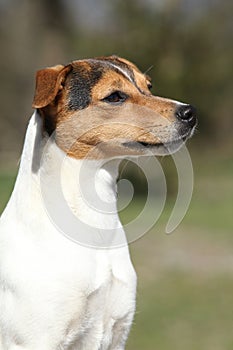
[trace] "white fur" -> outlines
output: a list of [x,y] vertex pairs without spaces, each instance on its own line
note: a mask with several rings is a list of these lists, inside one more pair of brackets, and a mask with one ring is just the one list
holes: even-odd
[[[58,166],[64,155],[53,142],[45,146],[41,133],[41,123],[40,118],[35,111],[29,123],[18,176],[11,198],[0,220],[0,350],[123,350],[133,317],[135,305],[136,276],[129,257],[128,248],[126,244],[119,248],[113,248],[114,235],[109,241],[110,250],[90,247],[74,242],[61,233],[51,220],[46,205],[46,199],[41,191],[41,183],[45,180],[50,194],[56,193],[56,188],[53,188],[53,177],[61,171]],[[61,181],[64,195],[75,216],[84,226],[88,223],[91,229],[95,229],[97,233],[102,229],[111,228],[121,235],[121,242],[126,241],[116,210],[115,184],[117,173],[117,162],[107,165],[92,161],[86,164],[86,186],[92,182],[94,169],[98,169],[96,176],[96,191],[114,211],[110,215],[106,211],[96,212],[95,196],[86,202],[73,175],[80,172],[83,161],[66,159],[63,163]],[[41,159],[42,151],[46,152]]]
[[127,71],[117,65],[113,63],[110,63],[111,65],[112,66],[121,73],[132,83],[134,83],[134,82],[130,76],[127,72]]

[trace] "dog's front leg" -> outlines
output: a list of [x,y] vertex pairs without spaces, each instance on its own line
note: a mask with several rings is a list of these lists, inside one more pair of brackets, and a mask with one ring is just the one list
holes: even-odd
[[113,327],[113,333],[112,344],[109,349],[110,350],[124,350],[125,348],[125,344],[128,337],[131,326],[133,320],[134,314],[134,312],[130,312],[128,315],[121,319],[117,321],[116,322]]

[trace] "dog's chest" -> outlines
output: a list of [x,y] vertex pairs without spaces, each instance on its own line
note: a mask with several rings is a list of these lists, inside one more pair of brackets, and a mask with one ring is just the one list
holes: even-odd
[[[15,333],[21,336],[21,325],[28,325],[26,332],[35,335],[36,342],[46,336],[46,342],[51,343],[50,349],[56,350],[58,343],[63,350],[73,349],[73,343],[77,348],[90,349],[95,349],[94,344],[110,344],[114,331],[114,325],[119,321],[134,311],[135,287],[136,283],[134,270],[130,262],[127,248],[116,249],[112,251],[88,249],[76,245],[71,249],[72,244],[61,238],[61,244],[57,244],[56,248],[47,250],[37,245],[37,249],[32,245],[27,246],[26,250],[14,252],[14,266],[5,266],[4,273],[9,285],[14,282],[15,290],[5,290],[2,296],[3,306],[7,304],[10,297],[12,307],[2,308],[5,310],[2,315],[5,321],[10,320]],[[25,343],[30,344],[30,340],[25,337]],[[21,310],[17,317],[14,310]],[[6,253],[5,261],[9,260]],[[50,334],[45,330],[50,328]],[[61,254],[59,247],[63,249]],[[10,246],[13,252],[14,246]]]
[[[97,257],[95,265],[95,278],[92,278],[92,286],[93,290],[87,295],[83,305],[83,311],[80,318],[80,312],[72,319],[71,319],[67,329],[67,334],[64,343],[69,348],[69,343],[73,344],[76,340],[79,344],[81,338],[85,342],[88,338],[88,344],[96,343],[105,344],[110,343],[114,332],[114,327],[120,320],[124,320],[128,315],[134,311],[135,291],[136,282],[135,278],[135,274],[128,255],[127,250],[123,252],[112,253]],[[94,277],[93,270],[90,276]]]
[[67,328],[67,332],[60,346],[65,349],[73,349],[73,344],[89,349],[99,344],[100,348],[107,349],[112,340],[115,335],[115,326],[122,320],[127,319],[128,315],[134,312],[134,289],[133,285],[127,284],[114,276],[113,271],[109,271],[108,278],[96,289],[87,296],[84,305],[83,311],[80,318],[80,313],[71,318]]

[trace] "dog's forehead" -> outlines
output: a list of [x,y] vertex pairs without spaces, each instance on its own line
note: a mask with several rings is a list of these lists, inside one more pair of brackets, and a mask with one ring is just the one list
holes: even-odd
[[89,79],[91,78],[95,80],[101,78],[101,76],[109,70],[115,71],[131,82],[135,82],[134,72],[141,73],[136,66],[132,63],[124,59],[119,58],[115,56],[111,56],[107,57],[103,56],[104,57],[99,57],[92,59],[72,61],[73,71],[82,75]]

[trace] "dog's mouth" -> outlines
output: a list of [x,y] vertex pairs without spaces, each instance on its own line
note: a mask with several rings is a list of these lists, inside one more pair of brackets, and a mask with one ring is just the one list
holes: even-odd
[[131,142],[127,142],[123,143],[124,146],[129,148],[138,149],[140,150],[145,148],[149,149],[155,147],[163,147],[164,145],[164,143],[151,143],[136,141],[129,141]]
[[149,152],[153,153],[155,155],[160,155],[171,154],[175,152],[182,147],[190,136],[191,136],[190,133],[186,133],[188,134],[178,137],[178,138],[171,141],[163,142],[150,143],[150,142],[133,141],[125,142],[124,141],[123,146],[132,149],[130,150],[135,150],[136,152],[145,153],[145,154]]

